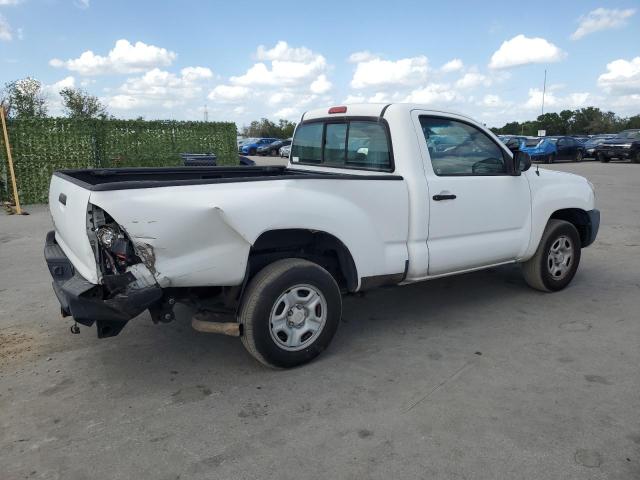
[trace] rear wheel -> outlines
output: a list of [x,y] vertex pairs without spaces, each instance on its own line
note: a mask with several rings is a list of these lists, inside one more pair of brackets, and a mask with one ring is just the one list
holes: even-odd
[[583,152],[580,150],[578,150],[575,155],[574,160],[576,162],[581,162],[583,159]]
[[603,163],[608,163],[610,160],[607,156],[602,153],[598,153],[597,157],[600,162]]
[[242,342],[250,354],[265,365],[280,368],[290,368],[309,362],[327,348],[337,329],[341,316],[341,296],[339,288],[333,277],[324,268],[310,261],[294,258],[290,258],[277,261],[267,266],[252,279],[245,293],[240,311],[239,320],[242,326]]
[[546,227],[536,252],[532,258],[522,264],[524,278],[531,288],[548,292],[561,290],[569,284],[577,271],[581,256],[581,242],[578,232],[573,224],[562,220],[550,219]]
[[640,150],[633,155],[631,160],[633,164],[634,163],[640,163]]

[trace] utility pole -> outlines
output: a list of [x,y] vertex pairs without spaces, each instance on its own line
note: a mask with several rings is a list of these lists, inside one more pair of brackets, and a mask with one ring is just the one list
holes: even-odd
[[544,113],[544,104],[546,89],[546,81],[547,71],[545,68],[544,73],[544,80],[543,87],[542,100],[541,115],[545,114]]

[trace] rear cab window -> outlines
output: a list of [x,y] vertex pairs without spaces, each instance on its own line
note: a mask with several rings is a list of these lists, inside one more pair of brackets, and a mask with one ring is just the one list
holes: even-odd
[[300,124],[297,129],[291,147],[291,160],[293,164],[322,166],[340,168],[393,172],[393,163],[391,147],[388,131],[386,124],[376,118],[371,119],[347,118],[313,120]]

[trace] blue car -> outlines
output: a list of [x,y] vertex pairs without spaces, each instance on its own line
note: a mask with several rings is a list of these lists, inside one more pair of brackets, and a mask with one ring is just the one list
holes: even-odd
[[257,151],[259,147],[268,145],[280,139],[274,138],[252,138],[245,141],[240,145],[238,149],[238,153],[242,155],[256,155]]
[[557,151],[555,143],[546,138],[532,137],[531,138],[527,138],[521,141],[520,150],[529,154],[532,162],[552,163],[557,155]]

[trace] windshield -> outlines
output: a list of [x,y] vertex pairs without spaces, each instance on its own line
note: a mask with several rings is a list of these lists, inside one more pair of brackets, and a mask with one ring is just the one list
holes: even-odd
[[545,139],[547,140],[553,144],[556,144],[558,140],[557,138],[549,138]]
[[617,140],[629,140],[640,139],[640,130],[632,130],[628,131],[624,131],[619,133],[615,138]]
[[596,137],[589,139],[586,143],[586,144],[593,145],[597,145],[602,144],[606,139],[607,141],[608,137]]
[[526,146],[528,147],[532,147],[537,146],[540,142],[541,144],[541,139],[535,138],[533,139],[527,139],[525,143]]

